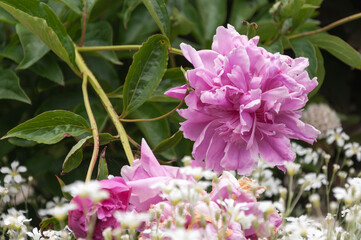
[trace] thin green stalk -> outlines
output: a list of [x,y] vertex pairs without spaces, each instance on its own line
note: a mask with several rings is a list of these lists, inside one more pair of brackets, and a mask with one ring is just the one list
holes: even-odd
[[84,73],[83,76],[83,80],[82,87],[84,103],[88,117],[89,117],[90,123],[92,130],[93,137],[94,143],[93,151],[90,163],[88,169],[85,182],[89,182],[91,180],[91,176],[98,156],[99,150],[99,134],[97,125],[90,105],[87,88],[88,77],[86,73]]
[[289,209],[287,209],[286,214],[285,212],[284,218],[290,215],[293,210],[301,197],[304,191],[305,186],[303,184],[301,188],[298,193],[298,194],[292,203]]
[[[184,101],[184,97],[181,102],[173,109],[169,112],[161,116],[155,118],[147,119],[120,119],[120,121],[125,122],[145,122],[156,121],[161,119],[167,117],[173,113],[182,106],[185,100]],[[185,95],[185,97],[188,93],[188,90]]]
[[[143,46],[141,45],[114,45],[112,46],[103,46],[85,47],[77,47],[77,50],[80,52],[84,52],[103,51],[117,51],[134,50],[138,50]],[[174,48],[170,48],[169,51],[171,53],[179,55],[183,55],[181,50],[179,49]]]
[[289,36],[288,39],[293,39],[311,35],[319,33],[330,30],[331,29],[338,26],[351,21],[361,18],[361,13],[357,13],[357,14],[352,15],[341,19],[330,24],[324,27],[313,31],[301,33]]
[[119,117],[112,105],[106,94],[93,74],[90,70],[85,63],[83,59],[78,51],[75,51],[76,55],[76,61],[77,65],[82,73],[88,75],[90,83],[102,102],[118,133],[126,155],[129,163],[131,166],[134,159],[134,157],[129,143],[127,134],[122,124],[118,119]]
[[83,3],[83,22],[81,36],[79,44],[79,46],[83,46],[84,44],[86,31],[87,21],[87,0],[84,0]]
[[287,208],[286,213],[290,208],[293,196],[293,175],[290,175],[290,177],[288,189],[288,195],[287,204]]

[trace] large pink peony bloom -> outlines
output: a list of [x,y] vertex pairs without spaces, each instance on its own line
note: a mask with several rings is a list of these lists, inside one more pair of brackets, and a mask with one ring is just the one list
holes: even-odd
[[[181,44],[182,51],[187,60],[191,62],[195,69],[187,71],[187,78],[193,90],[185,98],[188,108],[177,111],[186,121],[181,124],[181,128],[186,138],[195,141],[192,154],[196,161],[195,165],[203,165],[207,168],[220,172],[224,170],[237,170],[241,174],[250,174],[257,164],[258,154],[270,164],[274,166],[283,166],[284,161],[293,161],[296,157],[290,146],[290,139],[299,139],[312,144],[319,133],[317,129],[300,121],[302,109],[308,100],[307,96],[318,84],[315,78],[311,81],[305,69],[309,64],[307,58],[298,58],[294,59],[278,53],[272,54],[257,45],[259,38],[257,37],[250,39],[237,33],[233,26],[228,24],[228,28],[218,27],[212,46],[212,50],[203,50],[197,51],[187,44]],[[186,85],[170,89],[166,94],[176,98],[182,99],[186,92]]]
[[122,177],[126,180],[128,185],[132,187],[132,192],[130,200],[130,204],[138,211],[144,211],[148,210],[151,204],[155,204],[164,200],[159,195],[161,190],[152,186],[158,183],[166,183],[175,178],[180,179],[184,179],[187,177],[180,173],[179,168],[170,166],[160,165],[158,161],[144,139],[142,139],[141,150],[141,158],[134,161],[132,166],[126,166],[122,167],[121,172]]
[[77,209],[69,211],[68,222],[69,227],[74,233],[77,238],[86,238],[88,231],[88,225],[91,220],[92,215],[96,214],[97,216],[95,228],[93,234],[93,239],[98,240],[104,239],[102,233],[106,228],[110,227],[113,229],[120,226],[119,224],[113,216],[114,211],[124,211],[127,209],[131,191],[131,189],[125,182],[123,178],[119,177],[114,177],[113,179],[100,180],[101,188],[109,192],[109,197],[101,202],[99,203],[94,203],[88,198],[83,199],[78,196],[74,197],[71,202],[78,205]]

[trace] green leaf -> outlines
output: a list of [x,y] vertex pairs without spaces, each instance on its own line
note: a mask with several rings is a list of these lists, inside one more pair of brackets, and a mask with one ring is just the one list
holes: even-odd
[[325,75],[324,60],[321,52],[319,48],[317,47],[315,47],[316,56],[317,60],[317,68],[316,75],[318,83],[318,85],[310,94],[309,92],[309,97],[311,97],[317,93],[321,87],[324,81]]
[[[162,141],[170,136],[170,133],[168,121],[165,119],[161,119],[157,121],[147,122],[136,122],[136,124],[142,132],[147,140],[148,144],[152,147],[156,146]],[[160,111],[156,104],[147,102],[142,105],[138,110],[136,110],[129,115],[130,118],[135,119],[145,119],[152,118],[160,116],[164,114],[164,112]]]
[[186,84],[186,80],[182,71],[180,68],[170,68],[172,69],[167,69],[159,85],[152,95],[147,101],[158,102],[179,102],[179,100],[168,96],[164,94],[166,91],[170,89],[181,85]]
[[52,10],[44,3],[38,1],[40,0],[28,0],[24,1],[12,0],[1,0],[0,6],[10,13],[15,18],[24,25],[32,32],[36,35],[51,49],[62,59],[76,72],[78,72],[75,62],[75,56],[74,43],[67,33],[64,26]]
[[92,138],[92,136],[88,136],[78,141],[72,148],[67,155],[63,163],[62,171],[61,175],[62,175],[71,171],[76,168],[81,164],[83,157],[83,153],[82,148],[88,139]]
[[54,56],[49,55],[45,55],[45,56],[29,68],[32,72],[33,71],[41,76],[50,80],[60,85],[64,85],[64,77],[62,71],[57,62]]
[[128,44],[140,44],[145,41],[146,41],[149,36],[158,30],[157,24],[153,21],[151,16],[145,6],[142,4],[137,7],[133,12],[129,21],[126,28],[120,23],[120,28],[119,33],[120,43],[125,45]]
[[194,24],[194,23],[187,19],[177,8],[173,7],[172,10],[172,14],[171,18],[172,18],[171,38],[172,39],[179,35],[187,35],[192,32],[192,31]]
[[33,141],[19,138],[12,138],[8,139],[8,142],[16,146],[25,147],[32,147],[36,145],[37,143]]
[[165,6],[164,0],[142,0],[142,1],[146,7],[161,31],[164,35],[169,36],[170,32],[170,22],[166,5]]
[[[83,148],[94,143],[93,138],[92,136],[88,136],[78,141],[78,143],[74,145],[67,155],[63,163],[62,174],[61,172],[62,175],[67,173],[73,170],[78,167],[81,163],[83,159]],[[99,143],[100,145],[104,145],[109,143],[113,141],[119,140],[119,138],[108,133],[103,133],[99,134]]]
[[50,218],[48,218],[44,220],[39,224],[40,226],[40,232],[43,233],[43,231],[51,230],[55,230],[58,231],[62,230],[61,227],[60,223],[58,219],[54,217]]
[[183,137],[183,133],[179,131],[177,132],[169,138],[164,140],[156,146],[153,150],[154,153],[158,153],[169,150],[170,149],[176,146],[180,141]]
[[62,194],[68,201],[71,201],[73,197],[67,192],[62,191],[62,190],[65,185],[65,183],[61,180],[63,179],[61,179],[56,175],[55,175],[58,181],[61,188]]
[[266,42],[272,40],[275,36],[277,33],[278,29],[277,24],[273,21],[269,20],[265,20],[263,21],[257,22],[258,27],[257,29],[257,33],[260,37],[260,41],[262,42]]
[[292,48],[295,53],[296,57],[305,57],[309,59],[309,65],[306,69],[310,76],[310,78],[312,78],[316,76],[317,66],[317,60],[315,47],[313,46],[311,42],[305,39],[295,39],[290,41]]
[[68,111],[60,110],[56,110],[43,113],[17,126],[9,131],[2,139],[13,137],[16,137],[34,141],[38,143],[51,144],[56,143],[60,141],[65,137],[72,136],[76,137],[82,135],[82,134],[91,132],[91,130],[87,123],[85,119],[78,115]]
[[282,54],[283,54],[283,50],[284,50],[282,42],[282,39],[278,39],[278,40],[274,42],[270,45],[268,46],[264,45],[261,47],[263,47],[268,51],[272,53],[274,53],[278,52]]
[[[84,45],[87,46],[108,46],[113,45],[113,31],[112,27],[108,22],[104,21],[99,21],[101,22],[92,23],[88,24],[86,33]],[[114,51],[99,51],[101,52],[96,52],[96,53],[114,64],[116,64],[120,65],[121,63],[118,59]]]
[[[323,0],[306,0],[305,4],[302,7],[292,18],[292,28],[295,29],[302,25],[303,24],[311,17],[319,5],[321,5],[321,4]],[[316,8],[308,7],[306,6],[315,6]]]
[[196,3],[197,3],[198,13],[201,17],[201,22],[204,28],[204,37],[206,41],[206,42],[208,46],[212,42],[213,36],[216,32],[216,28],[219,26],[223,25],[226,20],[227,6],[227,1],[221,0],[197,0]]
[[109,171],[108,172],[108,167],[106,162],[105,155],[106,147],[104,147],[103,151],[102,151],[99,159],[98,168],[97,180],[99,180],[99,181],[104,179],[108,179]]
[[142,1],[143,0],[124,0],[123,7],[121,14],[121,15],[123,19],[124,27],[127,28],[127,25],[130,19],[132,13],[135,9]]
[[197,11],[193,6],[192,4],[186,4],[184,7],[184,13],[185,17],[191,21],[194,25],[192,29],[192,33],[193,35],[199,43],[203,46],[205,45],[205,41],[204,30],[201,19]]
[[151,95],[159,84],[166,70],[168,58],[168,53],[169,41],[164,35],[155,35],[150,37],[147,42],[143,44],[139,51],[134,55],[132,64],[129,69],[125,82],[123,92],[123,111],[122,115],[123,117],[140,107]]
[[1,7],[0,9],[0,21],[10,24],[11,24],[15,25],[17,23],[16,19],[13,18],[12,15],[11,15],[3,9]]
[[233,3],[229,23],[232,25],[238,30],[241,28],[242,24],[243,21],[247,21],[255,14],[257,10],[266,4],[267,4],[267,0],[255,0],[251,1],[247,0],[234,0]]
[[49,48],[35,35],[23,25],[21,24],[17,24],[16,27],[16,31],[19,37],[21,43],[23,47],[24,55],[24,57],[17,68],[18,69],[25,69],[29,67],[35,63],[43,57],[49,50]]
[[0,99],[11,99],[16,100],[30,104],[32,102],[31,101],[24,91],[20,86],[19,79],[15,73],[12,70],[8,69],[3,69],[0,65]]
[[361,67],[361,57],[359,53],[343,40],[339,37],[324,33],[320,33],[320,34],[311,35],[306,37],[305,38],[312,42],[315,45],[329,52],[337,58],[342,61],[346,64],[353,67],[360,69]]
[[65,5],[78,15],[82,15],[82,9],[81,11],[82,5],[80,0],[53,0],[55,1],[63,3]]

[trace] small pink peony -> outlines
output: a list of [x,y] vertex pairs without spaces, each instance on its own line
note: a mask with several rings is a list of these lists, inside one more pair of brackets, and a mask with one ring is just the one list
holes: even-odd
[[109,197],[106,199],[98,203],[94,203],[88,198],[81,198],[78,196],[74,197],[71,202],[77,204],[78,208],[69,212],[68,223],[69,227],[74,233],[77,238],[86,238],[88,231],[88,225],[93,214],[97,215],[96,225],[93,234],[93,239],[97,240],[103,239],[102,232],[109,227],[114,228],[119,227],[119,224],[113,216],[114,212],[119,210],[124,211],[127,209],[131,191],[131,189],[125,182],[123,178],[119,177],[114,177],[113,179],[100,180],[101,188],[109,192]]
[[128,185],[132,187],[132,194],[130,200],[130,202],[134,207],[137,211],[144,211],[148,210],[151,204],[155,204],[164,200],[159,196],[160,192],[160,188],[153,188],[154,184],[161,183],[161,182],[166,183],[175,178],[182,179],[187,178],[182,174],[181,174],[178,167],[174,167],[170,166],[160,165],[158,161],[144,139],[143,138],[141,146],[141,158],[134,161],[132,166],[125,166],[121,169],[121,173],[122,177],[126,180]]
[[[181,44],[182,51],[187,60],[191,62],[195,69],[187,71],[187,78],[193,90],[184,98],[188,108],[177,111],[186,120],[181,124],[181,128],[186,138],[195,141],[192,154],[195,159],[195,165],[202,165],[219,173],[223,170],[238,170],[238,174],[250,174],[256,166],[259,153],[270,165],[282,167],[285,161],[291,161],[295,160],[295,154],[291,148],[290,139],[299,139],[312,144],[319,133],[317,129],[300,121],[302,109],[308,100],[307,96],[318,84],[315,77],[311,81],[305,69],[309,64],[307,58],[299,58],[293,59],[285,55],[269,53],[261,47],[257,47],[258,37],[250,39],[237,33],[233,26],[228,24],[228,28],[218,27],[212,46],[212,50],[203,50],[197,51],[187,44]],[[170,89],[165,94],[182,100],[186,92],[186,85]]]

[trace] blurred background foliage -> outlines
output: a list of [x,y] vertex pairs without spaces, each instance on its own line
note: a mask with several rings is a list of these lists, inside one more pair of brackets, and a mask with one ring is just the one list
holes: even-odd
[[[320,91],[312,93],[311,102],[328,102],[340,115],[347,133],[355,140],[361,140],[361,98],[359,93],[361,88],[361,40],[361,23],[360,19],[339,26],[328,31],[333,37],[325,33],[293,38],[301,33],[316,30],[344,17],[361,12],[361,2],[357,0],[332,1],[312,0],[195,0],[143,0],[87,0],[87,24],[84,46],[128,45],[141,44],[154,34],[162,32],[168,36],[173,47],[178,49],[181,42],[185,42],[198,49],[210,48],[216,27],[230,23],[241,33],[252,37],[259,34],[261,46],[272,52],[280,52],[294,57],[302,56],[310,58],[309,75],[318,77]],[[68,110],[87,118],[82,96],[81,79],[43,43],[25,27],[0,7],[0,133],[3,137],[8,131],[17,125],[46,111],[53,110]],[[70,150],[83,136],[75,138],[68,137],[53,145],[39,144],[28,139],[11,138],[0,141],[0,166],[7,165],[16,159],[28,168],[28,174],[35,177],[34,191],[40,196],[47,198],[60,194],[60,188],[55,176],[61,173],[64,160]],[[109,52],[95,52],[83,54],[85,60],[110,98],[118,113],[122,112],[122,88],[135,51],[111,51]],[[164,90],[184,83],[182,72],[177,66],[192,67],[183,57],[170,55],[168,68],[161,83],[151,97],[139,108],[130,114],[128,118],[152,118],[167,113],[179,103],[163,95]],[[153,149],[163,140],[170,137],[178,131],[181,118],[173,113],[170,117],[152,122],[126,123],[125,127],[129,135],[139,144],[143,136]],[[68,34],[75,43],[81,42],[83,17],[83,3],[79,0],[43,0],[55,13],[65,27]],[[173,138],[180,142],[173,147],[160,149],[156,155],[164,163],[175,163],[185,155],[190,155],[192,143],[176,134]],[[110,174],[119,175],[120,169],[127,161],[120,141],[111,141],[107,146],[106,157]],[[90,91],[91,103],[100,132],[116,135],[113,126],[95,93]],[[60,177],[68,184],[76,179],[84,179],[92,150],[90,142],[77,152],[77,158],[84,159],[76,170]],[[144,3],[165,3],[166,14],[159,14],[157,24]],[[136,154],[140,153],[133,147]]]

